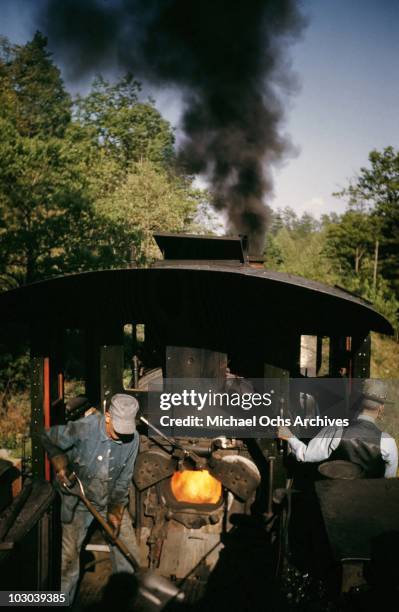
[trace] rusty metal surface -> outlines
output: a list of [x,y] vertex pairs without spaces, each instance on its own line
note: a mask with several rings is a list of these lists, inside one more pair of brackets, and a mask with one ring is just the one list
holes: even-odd
[[[47,482],[33,480],[32,486],[28,492],[27,499],[23,499],[22,508],[18,507],[18,512],[11,525],[6,525],[5,542],[11,542],[14,546],[10,549],[0,550],[0,563],[2,567],[1,577],[3,581],[2,588],[17,588],[25,590],[44,589],[49,588],[48,579],[51,573],[51,559],[48,552],[49,518],[48,514],[51,509],[55,494],[51,485]],[[17,573],[23,567],[21,574]],[[40,547],[38,543],[40,538]]]
[[[171,520],[167,525],[167,532],[163,547],[158,570],[161,574],[166,576],[173,575],[178,578],[182,578],[211,550],[213,551],[206,557],[205,562],[210,572],[216,563],[220,553],[220,549],[214,549],[214,547],[220,540],[220,525],[208,525],[200,530],[193,530],[182,526]],[[176,551],[184,551],[184,554],[176,554]]]
[[34,480],[32,484],[32,489],[29,496],[17,518],[7,534],[7,540],[13,541],[17,541],[23,538],[26,533],[36,524],[41,517],[50,507],[55,497],[55,492],[51,484],[47,482],[39,480]]
[[224,455],[220,452],[214,452],[209,463],[211,474],[222,482],[223,486],[229,490],[241,500],[246,501],[251,497],[259,485],[261,480],[260,474],[258,469],[252,461],[245,457],[237,455]]
[[347,481],[343,480],[320,481],[316,483],[316,492],[330,544],[334,555],[337,560],[348,558],[370,558],[373,542],[377,538],[387,533],[399,530],[399,479],[363,479]]
[[15,498],[8,508],[0,515],[0,541],[4,539],[9,531],[21,510],[29,497],[32,490],[32,482],[28,480],[25,483],[23,488],[19,495]]
[[133,479],[135,484],[140,491],[146,489],[150,486],[172,475],[177,468],[177,462],[169,455],[160,449],[155,448],[141,453],[137,456],[135,465]]
[[225,381],[225,370],[227,363],[227,354],[214,351],[210,351],[202,348],[178,346],[167,346],[166,350],[165,377],[170,379],[193,378],[206,378],[219,379],[221,383]]

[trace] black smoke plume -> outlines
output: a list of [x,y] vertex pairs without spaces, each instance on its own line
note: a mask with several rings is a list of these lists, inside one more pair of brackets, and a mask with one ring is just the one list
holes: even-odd
[[296,86],[287,55],[287,47],[299,37],[305,24],[296,0],[48,0],[43,17],[51,43],[79,73],[116,62],[147,82],[177,86],[182,94],[185,105],[183,120],[184,139],[179,153],[180,160],[188,172],[205,174],[213,187],[216,208],[227,212],[231,230],[249,235],[252,252],[262,251],[268,214],[265,201],[273,194],[272,168],[293,151],[288,138],[281,133],[285,111],[280,93],[292,93]]

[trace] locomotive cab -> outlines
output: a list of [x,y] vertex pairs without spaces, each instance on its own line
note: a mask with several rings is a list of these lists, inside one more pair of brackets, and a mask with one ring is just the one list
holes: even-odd
[[[56,590],[59,585],[59,547],[60,529],[57,502],[51,486],[51,467],[37,436],[42,429],[82,415],[87,407],[102,411],[114,393],[123,392],[137,397],[144,415],[153,384],[163,389],[171,379],[212,379],[217,387],[229,380],[239,385],[245,381],[272,380],[282,409],[293,408],[293,396],[297,397],[298,410],[310,417],[316,413],[310,395],[294,388],[293,379],[322,376],[336,378],[345,372],[347,384],[370,375],[370,331],[392,334],[391,325],[367,303],[341,289],[251,265],[245,239],[170,235],[155,236],[164,258],[149,268],[130,268],[74,274],[29,285],[0,295],[0,319],[7,325],[25,326],[31,349],[32,455],[31,476],[35,493],[24,500],[23,530],[7,532],[14,545],[8,550],[0,549],[6,571],[2,577],[4,590],[18,575],[18,589]],[[130,511],[141,550],[141,565],[185,585],[188,601],[204,597],[217,597],[226,590],[226,569],[239,552],[239,574],[250,582],[254,602],[275,569],[275,551],[268,535],[275,515],[276,490],[285,490],[290,469],[280,443],[273,437],[238,438],[227,435],[213,437],[184,435],[170,442],[141,426],[139,451],[131,490]],[[83,402],[72,403],[64,394],[68,339],[77,329],[81,340],[78,358],[84,375]],[[16,568],[29,555],[32,570],[21,577]],[[237,597],[237,575],[227,582]],[[187,462],[175,442],[192,454]],[[105,542],[93,552],[104,551]]]

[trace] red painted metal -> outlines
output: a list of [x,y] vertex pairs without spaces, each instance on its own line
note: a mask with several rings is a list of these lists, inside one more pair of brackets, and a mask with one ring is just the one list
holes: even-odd
[[58,398],[56,399],[60,399],[63,400],[64,398],[64,376],[63,372],[59,372],[58,374],[57,381],[57,386]]

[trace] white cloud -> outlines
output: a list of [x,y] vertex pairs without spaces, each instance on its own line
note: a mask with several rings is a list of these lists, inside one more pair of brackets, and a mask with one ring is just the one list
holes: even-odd
[[[315,196],[300,202],[295,202],[295,204],[286,204],[286,206],[290,206],[300,217],[304,213],[310,213],[316,217],[320,217],[324,214],[330,214],[332,211],[339,214],[344,212],[345,208],[345,203],[337,200],[336,201],[332,201],[321,196]],[[284,208],[285,205],[281,206],[280,201],[277,206],[275,202],[272,207],[273,209]]]
[[328,212],[328,211],[325,199],[322,197],[318,197],[316,196],[297,206],[297,210],[299,214],[305,212],[311,213],[316,216],[323,214]]

